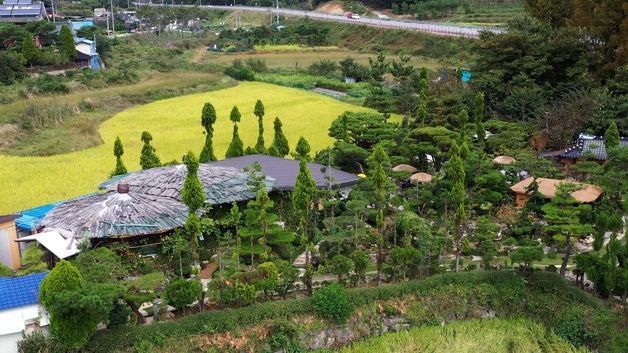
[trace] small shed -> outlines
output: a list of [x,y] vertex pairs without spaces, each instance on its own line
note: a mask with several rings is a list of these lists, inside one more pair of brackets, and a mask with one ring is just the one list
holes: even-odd
[[15,270],[19,269],[21,267],[20,256],[20,251],[16,242],[17,236],[17,231],[15,221],[18,217],[17,215],[0,215],[0,263],[1,263]]
[[538,186],[538,192],[545,197],[550,199],[554,197],[559,185],[566,183],[570,183],[578,185],[580,189],[571,192],[571,196],[577,201],[583,203],[588,203],[595,202],[604,191],[599,187],[591,184],[579,183],[568,180],[564,180],[529,177],[512,186],[511,189],[516,195],[516,207],[524,207],[527,202],[532,196],[532,192],[527,190],[533,182],[536,182]]

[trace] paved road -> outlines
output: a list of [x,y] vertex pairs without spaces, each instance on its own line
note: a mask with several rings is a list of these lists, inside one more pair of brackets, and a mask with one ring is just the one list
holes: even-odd
[[398,20],[363,17],[359,19],[351,19],[341,15],[335,15],[324,13],[291,9],[277,8],[239,6],[185,5],[152,4],[135,2],[139,6],[164,6],[197,7],[213,9],[236,11],[246,11],[271,13],[275,14],[278,13],[285,16],[291,16],[355,24],[377,27],[410,30],[430,33],[438,35],[454,36],[459,37],[477,38],[482,30],[497,32],[503,31],[501,29],[490,27],[468,26],[449,25],[434,23],[414,21],[402,21]]

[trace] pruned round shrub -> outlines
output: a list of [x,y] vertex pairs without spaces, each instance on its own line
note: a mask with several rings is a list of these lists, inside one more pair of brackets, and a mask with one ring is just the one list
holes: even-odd
[[196,280],[191,280],[189,281],[182,278],[177,278],[168,284],[165,289],[165,295],[169,304],[178,309],[183,309],[197,300],[200,300],[202,296],[202,287],[200,282]]
[[313,298],[313,303],[317,312],[323,317],[340,323],[345,322],[347,318],[351,315],[353,308],[349,300],[346,290],[338,284],[331,284],[315,292]]

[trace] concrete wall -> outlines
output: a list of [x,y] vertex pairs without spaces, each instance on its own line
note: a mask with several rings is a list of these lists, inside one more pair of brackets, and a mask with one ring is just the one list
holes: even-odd
[[22,337],[22,331],[31,332],[36,326],[43,327],[48,326],[49,322],[47,315],[37,304],[7,309],[0,311],[0,352],[5,353],[18,353],[17,347],[17,343]]
[[4,264],[10,267],[15,270],[19,269],[21,267],[19,246],[15,240],[17,239],[17,232],[14,220],[11,221],[0,223],[0,242],[3,242],[0,245],[0,251],[2,251],[5,256],[0,255],[0,258]]

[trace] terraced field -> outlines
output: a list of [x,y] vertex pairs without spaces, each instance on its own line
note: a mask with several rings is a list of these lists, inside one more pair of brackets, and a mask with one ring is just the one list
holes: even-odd
[[257,133],[257,121],[253,113],[255,101],[260,98],[266,106],[265,133],[266,144],[271,144],[273,133],[273,120],[277,115],[282,120],[284,131],[293,149],[299,136],[304,136],[310,143],[313,150],[319,150],[329,145],[332,140],[326,135],[330,123],[343,111],[368,111],[368,109],[343,103],[330,98],[300,90],[262,83],[247,82],[231,88],[163,100],[125,110],[103,123],[98,130],[105,144],[76,152],[46,157],[24,157],[0,155],[0,190],[4,191],[0,202],[0,214],[7,213],[95,191],[98,184],[107,178],[114,166],[113,145],[116,135],[121,137],[125,150],[123,160],[129,170],[139,170],[139,158],[141,147],[140,134],[145,130],[150,131],[154,138],[153,143],[162,161],[181,160],[181,156],[190,150],[198,154],[202,148],[204,137],[200,121],[201,110],[204,102],[211,102],[217,108],[218,120],[215,125],[214,146],[217,157],[223,157],[232,136],[232,124],[229,120],[229,112],[234,104],[238,106],[242,114],[240,134],[246,145],[254,145]]

